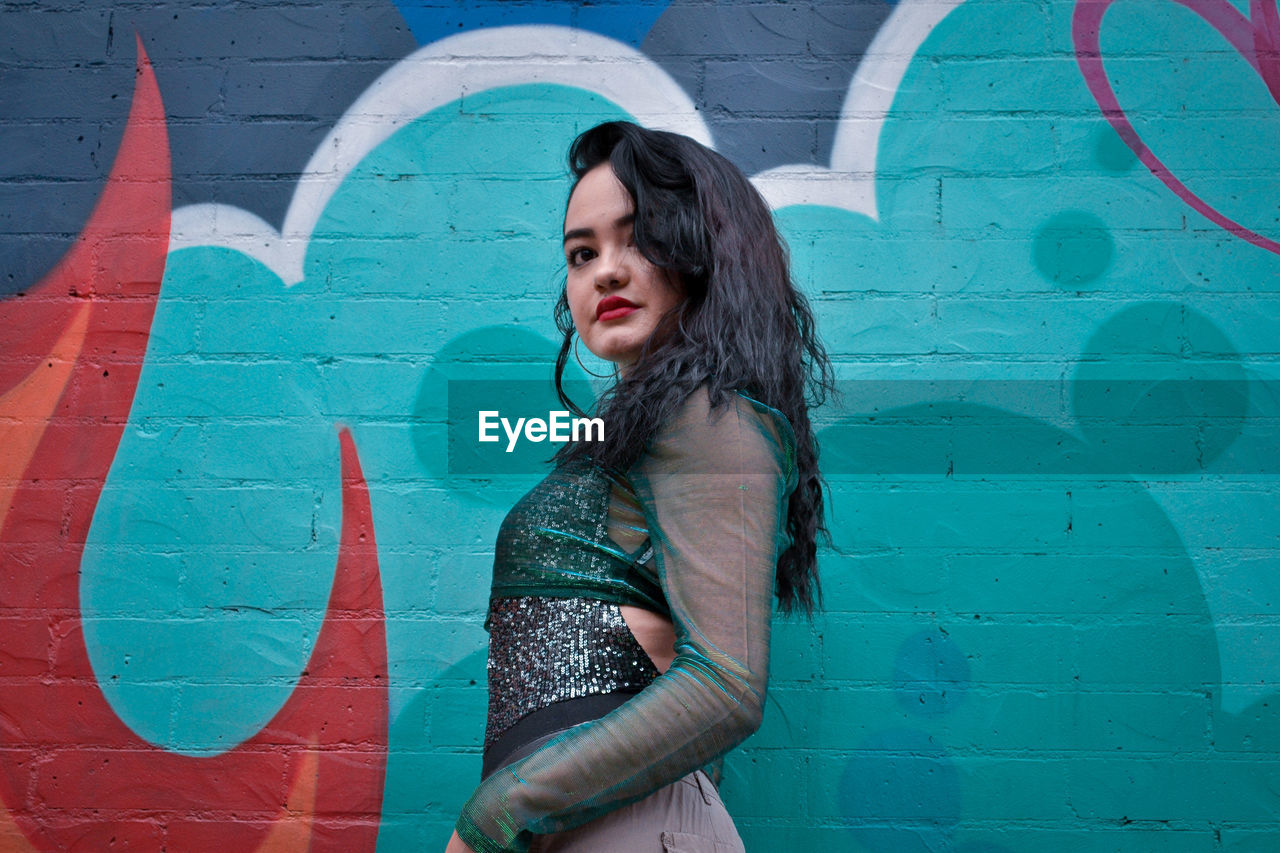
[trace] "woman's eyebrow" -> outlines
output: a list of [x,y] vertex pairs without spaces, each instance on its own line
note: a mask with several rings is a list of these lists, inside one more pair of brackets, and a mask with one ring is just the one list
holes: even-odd
[[[593,237],[595,233],[593,228],[587,227],[583,227],[570,230],[565,232],[562,243],[566,243],[573,239]],[[614,223],[614,228],[619,229],[634,225],[635,217],[635,213],[631,213],[618,218]]]

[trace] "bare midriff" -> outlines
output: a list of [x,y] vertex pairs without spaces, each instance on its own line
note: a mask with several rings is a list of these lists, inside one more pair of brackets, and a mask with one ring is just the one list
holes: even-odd
[[675,638],[673,623],[668,619],[647,609],[629,605],[620,605],[619,609],[630,631],[660,673],[665,673],[670,666],[675,656],[674,644]]

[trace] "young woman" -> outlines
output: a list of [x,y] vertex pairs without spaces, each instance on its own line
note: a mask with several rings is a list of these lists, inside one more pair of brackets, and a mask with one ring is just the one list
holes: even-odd
[[613,121],[582,133],[569,152],[575,182],[563,221],[567,282],[555,312],[564,339],[555,373],[558,389],[567,359],[578,342],[618,367],[619,379],[596,408],[605,423],[605,442],[566,445],[552,474],[517,503],[499,530],[489,616],[489,707],[483,781],[465,806],[448,851],[741,851],[743,845],[704,769],[758,728],[764,707],[773,598],[784,610],[812,608],[818,591],[814,541],[823,528],[823,497],[808,411],[831,387],[830,368],[805,301],[790,279],[786,255],[766,204],[739,170],[718,154],[683,136]]

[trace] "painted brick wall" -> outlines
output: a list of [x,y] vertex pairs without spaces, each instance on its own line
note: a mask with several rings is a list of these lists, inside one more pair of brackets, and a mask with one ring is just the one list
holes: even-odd
[[564,272],[556,240],[567,185],[563,152],[577,130],[618,115],[694,135],[738,162],[771,201],[840,372],[842,396],[818,412],[833,541],[821,556],[826,608],[812,621],[779,620],[765,727],[727,762],[724,794],[750,850],[983,851],[1268,851],[1280,849],[1280,533],[1280,367],[1278,357],[1280,16],[1274,0],[950,0],[780,3],[548,2],[111,3],[0,3],[0,733],[0,850],[438,850],[478,773],[484,709],[484,611],[493,536],[507,507],[536,478],[544,448],[469,458],[462,389],[510,388],[531,411],[558,408],[544,385],[558,344],[549,312]]

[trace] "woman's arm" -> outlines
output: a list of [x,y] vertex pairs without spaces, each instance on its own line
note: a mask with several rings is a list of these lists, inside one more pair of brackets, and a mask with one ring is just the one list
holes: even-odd
[[790,429],[779,414],[737,396],[712,413],[701,389],[659,434],[631,474],[644,510],[676,631],[676,656],[669,669],[636,697],[609,715],[565,733],[524,759],[496,772],[476,790],[456,825],[459,837],[480,853],[527,850],[533,833],[555,832],[576,826],[642,797],[719,757],[755,731],[761,720],[765,694],[776,557],[784,543],[785,507],[794,482]]

